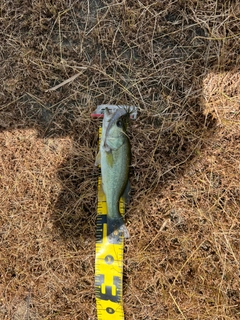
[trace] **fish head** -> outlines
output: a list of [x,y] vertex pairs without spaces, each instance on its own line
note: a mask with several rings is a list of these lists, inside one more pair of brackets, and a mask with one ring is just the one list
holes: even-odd
[[126,132],[129,119],[129,115],[130,115],[127,109],[120,108],[118,109],[113,113],[112,113],[106,108],[104,112],[103,131],[104,131],[103,138],[103,147],[105,151],[109,152],[113,150],[117,150],[128,138]]

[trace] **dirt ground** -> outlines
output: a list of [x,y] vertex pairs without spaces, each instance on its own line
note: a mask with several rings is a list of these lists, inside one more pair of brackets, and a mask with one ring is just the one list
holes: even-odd
[[0,261],[0,320],[74,320],[96,320],[94,285],[95,229],[97,198],[97,170],[94,166],[97,150],[99,121],[89,118],[96,106],[103,103],[137,105],[139,112],[138,119],[130,124],[129,133],[132,148],[131,183],[131,201],[126,212],[126,223],[131,236],[125,243],[124,266],[124,308],[126,320],[217,320],[240,319],[240,208],[240,15],[240,1],[192,0],[186,1],[114,0],[60,1],[32,0],[0,0]]

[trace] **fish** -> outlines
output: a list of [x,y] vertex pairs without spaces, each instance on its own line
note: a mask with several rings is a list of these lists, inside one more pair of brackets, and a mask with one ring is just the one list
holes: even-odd
[[113,113],[108,110],[109,109],[105,107],[102,128],[102,135],[99,152],[96,159],[95,165],[100,165],[101,169],[102,187],[104,193],[106,197],[107,213],[107,236],[109,237],[120,234],[127,238],[129,237],[129,233],[126,227],[122,216],[119,210],[119,204],[121,196],[126,203],[128,201],[130,188],[129,177],[129,169],[131,158],[131,151],[130,142],[126,132],[130,113],[124,108],[119,108]]

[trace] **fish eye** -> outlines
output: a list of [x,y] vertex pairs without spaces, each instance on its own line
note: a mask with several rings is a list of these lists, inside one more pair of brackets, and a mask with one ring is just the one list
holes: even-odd
[[122,120],[118,120],[116,124],[118,127],[122,127]]

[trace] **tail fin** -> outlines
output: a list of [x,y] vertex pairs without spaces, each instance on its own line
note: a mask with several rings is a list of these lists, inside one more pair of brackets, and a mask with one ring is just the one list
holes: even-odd
[[107,220],[107,232],[108,240],[112,243],[116,244],[121,242],[122,241],[122,237],[127,238],[131,237],[130,236],[128,231],[125,225],[122,217],[117,218],[113,219],[108,217]]

